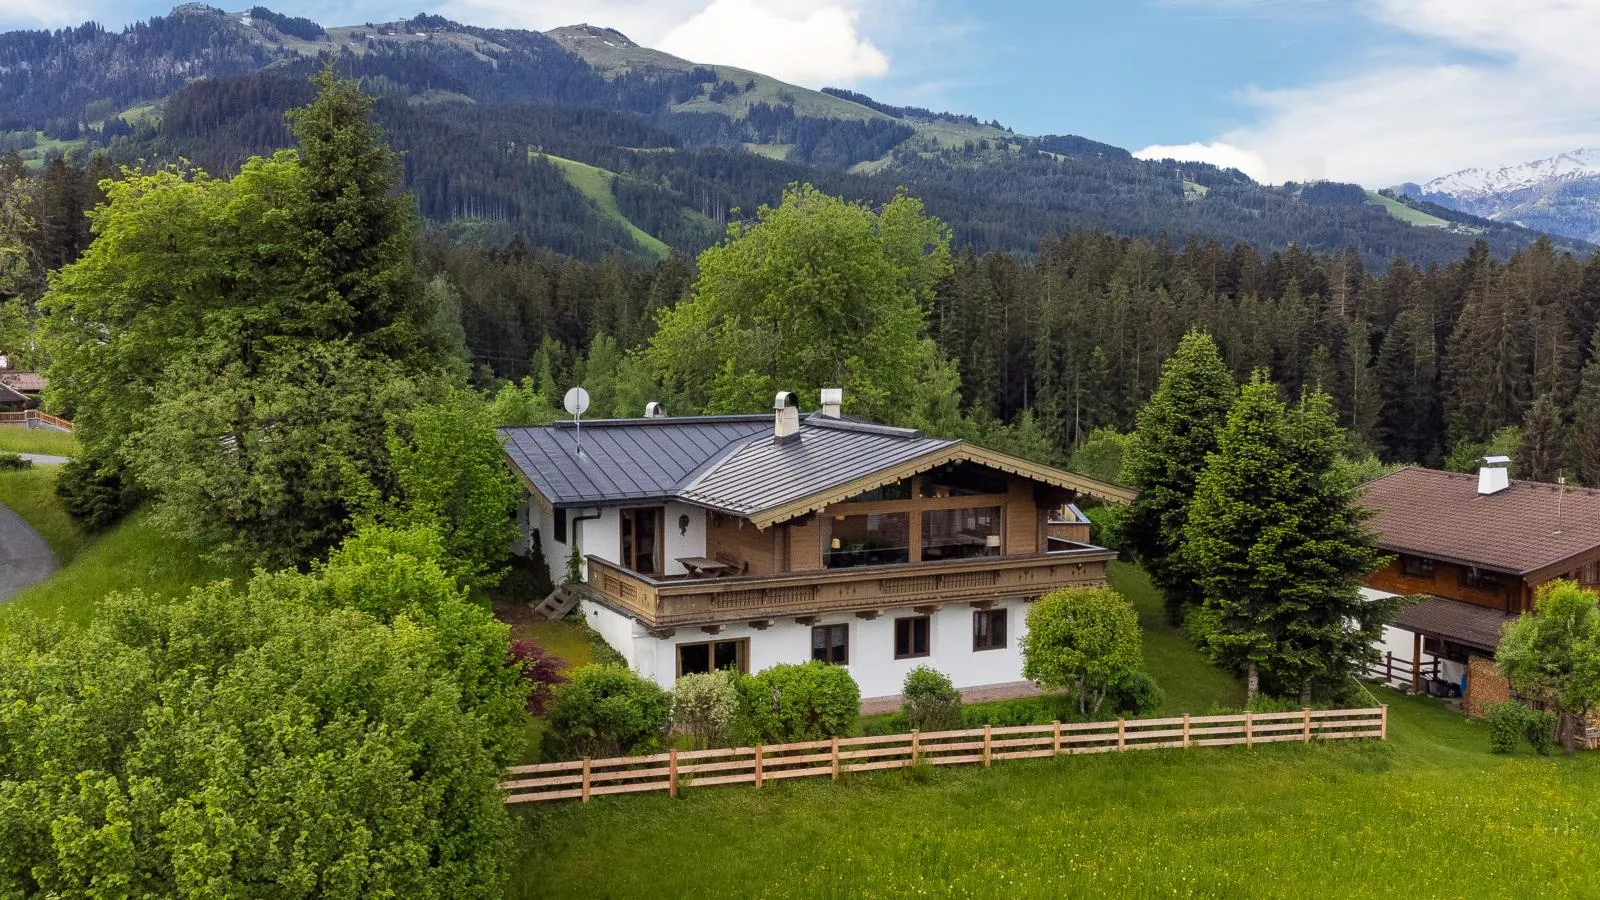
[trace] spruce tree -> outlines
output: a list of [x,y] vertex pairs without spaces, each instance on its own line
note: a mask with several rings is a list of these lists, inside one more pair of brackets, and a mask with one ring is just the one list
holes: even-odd
[[1547,393],[1540,396],[1529,408],[1523,420],[1522,439],[1515,455],[1520,477],[1534,481],[1550,483],[1555,481],[1561,472],[1563,419],[1561,410],[1551,394]]
[[[1574,405],[1572,424],[1567,434],[1563,457],[1566,468],[1575,475],[1581,484],[1588,487],[1600,487],[1600,360],[1592,359],[1583,369],[1580,389]],[[1600,335],[1594,339],[1600,347]]]
[[1225,422],[1238,389],[1210,335],[1192,331],[1181,340],[1175,354],[1166,362],[1158,389],[1139,414],[1135,438],[1128,458],[1127,473],[1141,493],[1130,506],[1124,532],[1128,545],[1144,560],[1153,580],[1162,591],[1171,621],[1180,621],[1186,608],[1198,599],[1193,588],[1193,576],[1177,553],[1183,542],[1189,505],[1208,456],[1216,447],[1217,433]]
[[1358,579],[1383,563],[1349,477],[1337,465],[1344,439],[1326,394],[1309,392],[1296,410],[1287,410],[1263,372],[1257,372],[1232,408],[1211,461],[1199,481],[1187,522],[1182,555],[1186,569],[1195,573],[1202,602],[1189,618],[1190,633],[1212,659],[1246,675],[1247,701],[1258,695],[1263,678],[1278,691],[1296,690],[1305,703],[1317,688],[1337,690],[1375,654],[1372,645],[1393,605],[1362,599]]

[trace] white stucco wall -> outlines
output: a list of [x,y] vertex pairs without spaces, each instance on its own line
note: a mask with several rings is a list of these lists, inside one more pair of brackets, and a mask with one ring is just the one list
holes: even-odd
[[[677,502],[668,502],[663,518],[664,540],[664,551],[663,572],[667,575],[687,575],[686,569],[676,560],[688,557],[702,557],[706,555],[706,535],[707,515],[704,509]],[[681,517],[687,517],[686,530],[680,532],[679,522]]]
[[[685,575],[687,570],[675,560],[681,558],[706,555],[706,514],[703,509],[678,502],[665,504],[663,519],[664,574]],[[583,555],[594,555],[614,563],[621,559],[620,513],[618,507],[593,508],[568,509],[568,541],[578,539]],[[554,509],[529,492],[525,498],[523,515],[524,547],[531,548],[532,530],[538,529],[546,562],[550,567],[553,581],[559,583],[564,576],[572,545],[555,541]],[[688,516],[687,528],[680,532],[679,518]],[[600,518],[579,520],[580,516],[594,515],[598,510]]]

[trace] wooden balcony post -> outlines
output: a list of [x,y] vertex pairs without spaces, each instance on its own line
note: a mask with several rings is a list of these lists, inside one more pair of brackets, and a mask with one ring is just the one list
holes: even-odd
[[1186,712],[1183,716],[1182,731],[1182,744],[1183,748],[1187,749],[1191,746],[1190,723],[1190,714]]
[[1422,635],[1417,631],[1414,635],[1414,648],[1412,664],[1411,691],[1413,695],[1420,693],[1420,675],[1422,644]]
[[991,725],[985,723],[983,735],[983,765],[988,768],[991,763]]
[[831,765],[831,776],[833,780],[837,780],[840,773],[839,742],[839,738],[835,735],[831,740],[831,752],[832,756]]
[[1052,722],[1053,736],[1052,751],[1053,755],[1058,755],[1061,753],[1062,739],[1062,730],[1061,723],[1058,719]]
[[673,798],[678,797],[678,752],[675,747],[669,751],[669,796]]
[[1117,750],[1122,751],[1127,750],[1125,736],[1125,720],[1120,714],[1117,720]]
[[1392,651],[1385,651],[1385,659],[1386,683],[1391,683],[1393,680],[1393,656]]
[[591,758],[585,757],[582,762],[581,783],[581,802],[586,803],[590,802],[591,773]]
[[764,785],[764,752],[762,743],[755,746],[754,769],[755,787],[759,789]]
[[1311,710],[1307,707],[1302,709],[1303,715],[1303,723],[1302,734],[1303,742],[1309,743],[1311,736]]

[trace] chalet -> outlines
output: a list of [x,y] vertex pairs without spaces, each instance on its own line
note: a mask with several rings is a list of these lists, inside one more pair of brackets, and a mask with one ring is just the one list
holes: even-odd
[[967,688],[1021,681],[1020,639],[1028,602],[1059,587],[1103,584],[1111,551],[1087,543],[1087,521],[1072,503],[1083,498],[1127,502],[1133,495],[1124,489],[968,444],[843,416],[838,391],[824,391],[821,411],[802,416],[792,393],[778,393],[772,415],[668,417],[653,403],[644,418],[503,429],[507,456],[527,490],[522,512],[526,553],[538,549],[559,582],[576,548],[585,582],[576,592],[583,615],[633,668],[669,687],[679,675],[728,667],[751,673],[777,663],[817,660],[848,667],[866,697],[897,694],[909,669],[928,664]]
[[43,376],[34,372],[21,371],[11,368],[8,355],[0,352],[0,412],[15,412],[37,407],[40,396],[45,387],[46,382]]
[[1370,523],[1379,536],[1379,546],[1395,557],[1390,565],[1366,576],[1364,590],[1371,596],[1408,596],[1418,601],[1400,612],[1384,638],[1384,675],[1420,691],[1464,696],[1468,714],[1479,715],[1485,704],[1509,698],[1509,687],[1492,664],[1504,625],[1522,613],[1532,611],[1539,586],[1562,577],[1592,588],[1600,581],[1600,491],[1508,479],[1506,457],[1490,457],[1476,476],[1409,467],[1372,481],[1366,487],[1362,503],[1376,512]]

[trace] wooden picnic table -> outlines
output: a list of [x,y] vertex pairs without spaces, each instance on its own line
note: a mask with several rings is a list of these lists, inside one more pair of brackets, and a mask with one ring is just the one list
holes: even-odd
[[694,577],[703,577],[707,575],[714,577],[724,574],[734,568],[732,565],[712,558],[702,557],[686,557],[675,560],[687,569],[690,575]]

